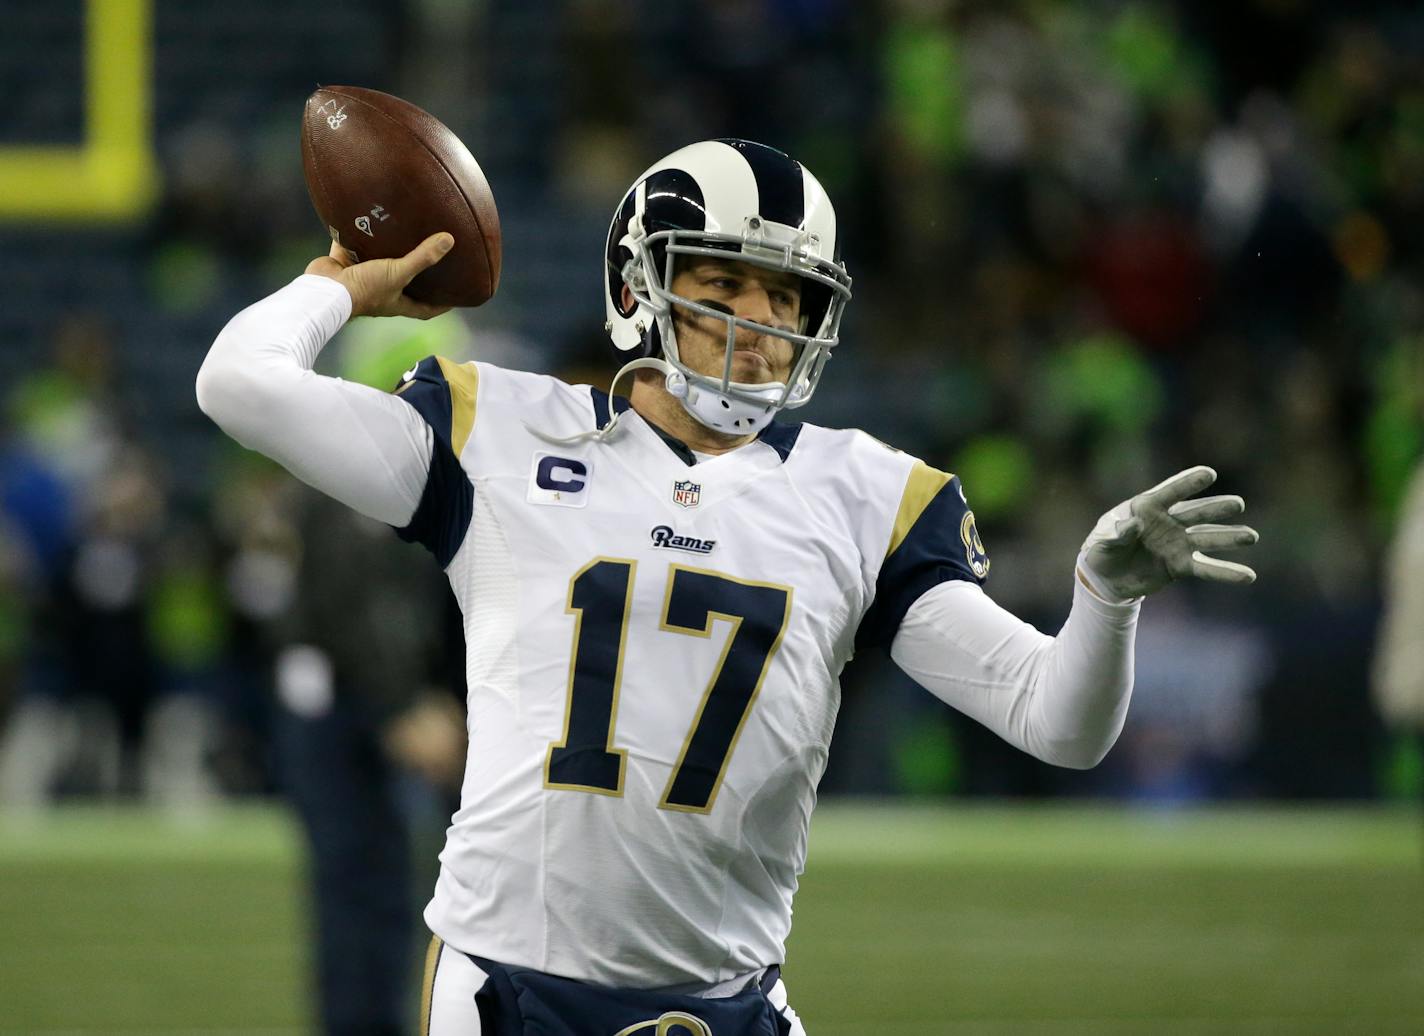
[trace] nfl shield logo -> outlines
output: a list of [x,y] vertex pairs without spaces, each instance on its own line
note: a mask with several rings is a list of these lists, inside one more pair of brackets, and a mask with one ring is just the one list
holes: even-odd
[[675,481],[673,489],[673,501],[682,507],[689,508],[697,506],[700,501],[700,484],[686,480],[684,481]]

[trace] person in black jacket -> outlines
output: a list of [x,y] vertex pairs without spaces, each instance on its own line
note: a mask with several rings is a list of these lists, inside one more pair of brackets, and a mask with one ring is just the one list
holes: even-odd
[[323,1032],[331,1036],[390,1036],[407,1031],[414,989],[417,928],[414,896],[431,877],[412,875],[412,843],[428,828],[443,832],[465,763],[463,712],[449,687],[463,688],[463,678],[445,670],[450,634],[452,598],[444,581],[412,548],[391,538],[387,528],[305,488],[297,498],[300,555],[296,565],[295,596],[290,612],[270,627],[277,637],[275,734],[281,782],[309,838],[316,944],[317,989]]

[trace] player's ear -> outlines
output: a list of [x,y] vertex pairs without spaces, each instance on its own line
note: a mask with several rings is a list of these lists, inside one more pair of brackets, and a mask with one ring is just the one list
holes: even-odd
[[625,312],[631,312],[634,304],[634,298],[632,290],[626,283],[622,288],[622,293],[621,297],[622,307]]

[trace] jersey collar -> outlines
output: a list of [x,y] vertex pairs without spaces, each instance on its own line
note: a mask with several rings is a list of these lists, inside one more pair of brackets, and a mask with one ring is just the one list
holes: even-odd
[[[772,448],[784,464],[788,459],[803,426],[795,422],[784,423],[773,420],[760,431],[756,438]],[[608,393],[595,387],[590,387],[590,394],[597,428],[602,429],[608,422],[612,413],[624,413],[631,408],[631,402],[624,396],[611,396],[612,410]],[[697,462],[695,455],[687,445],[652,422],[644,419],[645,423],[659,436],[672,452],[688,466],[694,466]]]

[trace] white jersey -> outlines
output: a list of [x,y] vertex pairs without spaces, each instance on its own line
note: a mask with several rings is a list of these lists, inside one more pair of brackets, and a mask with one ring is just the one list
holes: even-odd
[[448,944],[479,956],[610,986],[649,987],[724,981],[782,961],[817,785],[823,772],[839,703],[838,675],[858,642],[889,644],[907,609],[924,591],[948,580],[982,581],[988,564],[957,480],[858,432],[774,423],[752,444],[702,462],[631,411],[609,441],[560,445],[550,440],[590,431],[608,421],[608,396],[542,376],[431,358],[418,365],[398,391],[431,426],[435,444],[425,496],[403,536],[426,543],[445,567],[465,618],[470,744],[460,810],[453,818],[427,923]]
[[461,811],[455,817],[428,923],[454,948],[495,960],[619,987],[683,986],[700,995],[723,995],[759,969],[780,961],[812,805],[838,703],[837,676],[853,645],[876,643],[929,692],[1035,757],[1061,766],[1092,767],[1110,749],[1127,716],[1138,603],[1109,604],[1075,578],[1069,618],[1051,638],[996,605],[979,586],[988,564],[956,480],[857,433],[775,423],[754,442],[704,463],[631,412],[608,443],[558,446],[547,439],[583,434],[607,421],[607,395],[544,377],[429,359],[412,370],[395,396],[312,372],[317,354],[350,314],[350,294],[329,278],[306,275],[236,315],[217,337],[196,381],[200,407],[237,441],[274,459],[314,487],[426,544],[448,571],[467,621],[471,745]]

